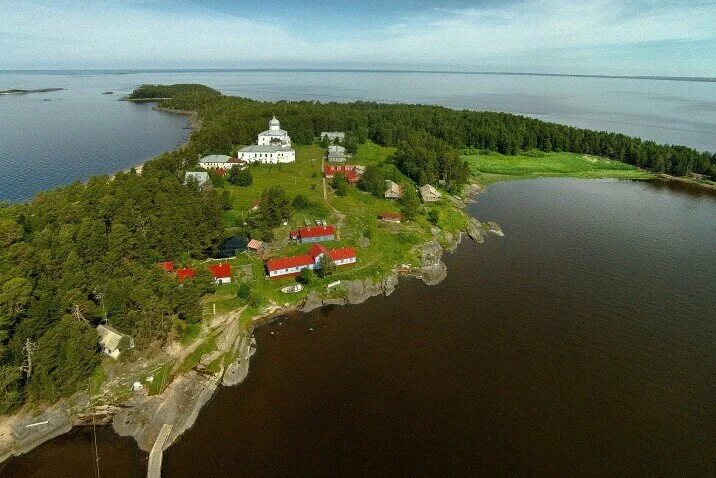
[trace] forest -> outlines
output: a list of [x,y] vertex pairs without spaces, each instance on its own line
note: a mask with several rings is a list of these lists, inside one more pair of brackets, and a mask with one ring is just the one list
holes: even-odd
[[[157,266],[162,260],[174,260],[179,264],[192,258],[201,258],[223,238],[219,199],[214,192],[184,186],[178,175],[151,164],[140,176],[133,171],[112,176],[101,176],[43,193],[25,204],[0,205],[0,391],[0,412],[5,412],[25,402],[52,401],[82,388],[100,361],[96,325],[107,323],[134,338],[138,348],[142,348],[201,318],[200,296],[212,287],[210,277],[203,276],[179,288],[176,279]],[[31,369],[27,369],[27,343],[33,351]]]
[[465,148],[499,152],[508,156],[522,151],[569,152],[599,156],[624,162],[656,172],[682,176],[693,173],[716,177],[716,153],[700,152],[685,146],[659,144],[616,133],[589,130],[551,123],[514,114],[465,110],[460,111],[438,106],[361,102],[343,103],[308,101],[289,101],[267,102],[222,95],[217,91],[198,85],[145,85],[134,92],[135,97],[167,97],[158,104],[166,108],[197,111],[203,126],[192,137],[191,152],[195,155],[227,152],[237,145],[253,144],[256,133],[265,129],[267,120],[273,115],[280,117],[282,128],[290,131],[293,142],[301,144],[312,143],[322,131],[346,131],[346,143],[370,139],[379,145],[399,147],[395,164],[417,183],[433,183],[440,179],[452,186],[467,181],[467,170],[456,159],[456,152]]

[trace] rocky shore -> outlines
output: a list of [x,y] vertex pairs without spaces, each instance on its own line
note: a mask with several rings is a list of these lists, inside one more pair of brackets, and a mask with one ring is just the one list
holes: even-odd
[[[268,324],[290,312],[308,312],[327,305],[359,304],[371,297],[391,294],[398,285],[400,275],[416,277],[428,285],[439,284],[447,275],[447,268],[442,259],[444,253],[454,251],[460,243],[463,233],[478,243],[483,243],[485,230],[502,230],[493,223],[484,225],[474,218],[470,218],[465,231],[455,234],[444,233],[436,228],[434,238],[420,247],[421,266],[408,270],[399,269],[378,281],[367,279],[342,281],[339,295],[312,291],[300,302],[271,310],[262,316],[254,317],[249,330],[242,330],[235,316],[224,325],[215,351],[203,357],[199,365],[190,371],[180,374],[159,394],[150,396],[144,393],[136,393],[128,400],[115,404],[92,406],[90,397],[82,393],[61,401],[39,414],[27,412],[0,420],[0,462],[11,456],[24,453],[44,442],[67,432],[74,426],[92,424],[110,424],[119,435],[133,437],[143,451],[150,451],[164,424],[171,424],[172,428],[163,448],[168,447],[185,431],[193,425],[201,409],[210,399],[219,385],[232,386],[240,384],[248,375],[250,359],[257,347],[253,334],[254,328]],[[230,353],[233,361],[216,373],[209,373],[205,367],[220,355]],[[470,194],[480,193],[479,187],[470,188]]]

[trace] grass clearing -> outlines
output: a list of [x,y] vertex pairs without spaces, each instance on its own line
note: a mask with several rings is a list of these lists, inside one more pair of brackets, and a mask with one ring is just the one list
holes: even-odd
[[651,173],[640,169],[628,164],[613,160],[587,155],[561,152],[555,153],[530,152],[512,156],[507,156],[492,152],[483,154],[461,156],[467,161],[474,176],[483,184],[490,184],[498,181],[542,177],[610,178],[629,179],[649,179],[655,176]]

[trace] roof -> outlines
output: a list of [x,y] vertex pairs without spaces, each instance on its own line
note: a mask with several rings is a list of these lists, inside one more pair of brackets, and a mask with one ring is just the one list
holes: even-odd
[[331,153],[344,153],[346,149],[345,148],[345,147],[338,145],[329,145],[328,148],[328,152]]
[[345,132],[331,131],[329,132],[321,132],[321,137],[325,135],[331,135],[335,136],[340,135],[345,135]]
[[263,131],[258,135],[261,136],[288,136],[288,134],[286,130],[278,129],[274,129],[276,130],[269,130]]
[[426,196],[424,195],[429,195],[439,197],[441,197],[441,195],[437,190],[436,188],[429,184],[426,184],[421,187],[420,188],[421,195]]
[[401,213],[395,212],[391,212],[385,211],[387,212],[382,212],[379,214],[379,218],[381,219],[396,220],[400,220],[402,217]]
[[173,261],[167,261],[160,263],[160,266],[167,272],[173,272],[174,268],[174,264]]
[[200,163],[223,163],[228,161],[231,159],[230,156],[226,155],[209,155],[204,157],[199,160]]
[[276,259],[269,260],[266,262],[266,266],[269,271],[272,271],[285,269],[302,266],[308,266],[314,263],[313,258],[309,254],[305,254],[305,255],[288,257]]
[[253,152],[266,153],[291,151],[291,148],[287,146],[259,145],[249,145],[238,151],[242,153]]
[[347,247],[343,248],[332,249],[327,252],[332,261],[354,258],[356,257],[356,249],[352,247]]
[[324,254],[328,253],[327,249],[322,245],[318,244],[314,244],[309,250],[309,254],[314,260],[314,262],[316,258],[322,254]]
[[191,278],[195,277],[196,273],[196,270],[190,267],[185,267],[177,270],[176,273],[177,278],[181,284],[186,278]]
[[329,225],[325,226],[320,226],[304,227],[299,229],[298,232],[301,238],[305,238],[318,237],[324,236],[335,235],[335,229],[333,225]]
[[228,263],[221,263],[219,264],[213,264],[208,266],[208,268],[212,273],[212,274],[215,279],[226,278],[231,278],[231,265]]
[[228,163],[233,164],[243,164],[247,163],[247,161],[237,158],[233,157],[227,160]]
[[184,183],[187,184],[189,180],[195,180],[200,187],[206,184],[210,184],[210,180],[207,172],[203,171],[194,172],[192,171],[187,171],[185,174],[185,178]]
[[100,337],[99,341],[101,345],[105,348],[109,350],[113,350],[117,349],[121,340],[124,335],[112,327],[108,325],[98,325],[96,329]]
[[248,242],[247,247],[249,249],[258,249],[263,248],[264,244],[263,242],[256,239],[252,239]]
[[249,209],[252,210],[253,210],[259,207],[261,202],[259,199],[253,201]]

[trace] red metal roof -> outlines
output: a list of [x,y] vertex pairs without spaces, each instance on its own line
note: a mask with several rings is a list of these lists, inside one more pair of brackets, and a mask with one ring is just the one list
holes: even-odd
[[323,254],[327,253],[327,249],[322,245],[318,244],[314,244],[309,250],[309,255],[312,256],[314,260],[321,254]]
[[308,238],[319,237],[324,236],[335,235],[335,229],[333,225],[329,225],[325,226],[321,226],[303,227],[298,230],[299,236],[302,238]]
[[285,269],[302,266],[308,266],[314,263],[311,255],[307,254],[305,255],[288,257],[276,259],[268,260],[266,263],[267,269],[270,271],[280,270]]
[[395,212],[381,212],[379,215],[380,220],[381,219],[396,220],[401,220],[402,216],[401,213]]
[[196,273],[196,270],[192,268],[188,267],[184,267],[177,270],[176,273],[177,278],[180,283],[182,282],[187,278],[194,278]]
[[356,249],[352,247],[347,247],[343,248],[332,249],[327,252],[332,261],[334,261],[352,258],[356,258]]
[[208,266],[208,268],[212,273],[212,274],[215,279],[226,278],[231,278],[231,265],[228,263],[221,263],[219,264],[213,264]]
[[167,272],[173,272],[174,268],[174,264],[173,261],[166,261],[164,262],[163,262],[159,265]]

